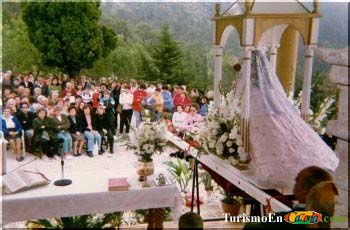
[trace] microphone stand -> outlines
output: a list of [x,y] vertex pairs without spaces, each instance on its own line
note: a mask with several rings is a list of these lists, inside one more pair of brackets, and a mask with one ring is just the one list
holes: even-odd
[[66,186],[71,184],[72,182],[72,180],[68,179],[64,179],[64,153],[61,153],[61,165],[62,179],[58,180],[57,179],[54,183],[54,185],[59,186]]

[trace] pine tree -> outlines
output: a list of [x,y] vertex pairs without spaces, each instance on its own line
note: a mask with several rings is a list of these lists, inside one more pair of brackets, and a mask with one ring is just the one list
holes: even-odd
[[168,24],[162,27],[160,35],[158,39],[158,43],[156,44],[152,53],[153,64],[155,68],[154,69],[153,73],[155,76],[154,78],[170,84],[185,84],[184,77],[185,72],[183,65],[183,55],[179,46],[179,45],[173,37],[169,29]]

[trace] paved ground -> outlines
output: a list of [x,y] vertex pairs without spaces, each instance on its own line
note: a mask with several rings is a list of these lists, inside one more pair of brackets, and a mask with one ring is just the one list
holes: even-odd
[[[90,159],[84,152],[82,156],[65,161],[65,167],[66,177],[69,178],[69,175],[81,173],[83,170],[82,177],[83,174],[97,169],[102,170],[109,174],[113,173],[113,168],[117,167],[121,163],[130,165],[130,170],[135,170],[136,162],[136,156],[130,151],[126,150],[125,143],[124,141],[116,141],[115,146],[115,153],[113,154],[106,153],[101,156],[97,155]],[[56,160],[50,161],[45,161],[37,158],[30,154],[26,154],[25,162],[16,162],[15,155],[11,150],[7,154],[7,172],[10,172],[20,167],[32,168],[37,169],[43,172],[57,171],[57,178],[49,178],[53,181],[59,179],[60,171],[60,161]],[[200,195],[203,199],[205,203],[201,205],[201,215],[204,219],[212,217],[223,217],[220,204],[220,194],[218,191],[213,195],[209,201],[206,193],[201,184],[200,189]],[[174,159],[169,157],[169,153],[174,151],[174,149],[167,149],[166,152],[159,156],[155,157],[155,161],[159,161],[163,162],[167,160]],[[212,222],[205,224],[209,227],[218,226],[227,226],[240,228],[242,224],[229,224],[222,221],[215,224]],[[6,227],[15,227],[17,228],[24,227],[24,222],[20,222],[7,225]],[[165,227],[176,227],[176,223],[170,222],[165,223]],[[183,207],[183,213],[189,211],[190,209],[184,206]],[[160,169],[154,171],[157,175],[160,171]],[[136,225],[139,227],[143,227],[143,225]],[[122,226],[127,227],[127,224]],[[161,170],[167,170],[163,168]]]

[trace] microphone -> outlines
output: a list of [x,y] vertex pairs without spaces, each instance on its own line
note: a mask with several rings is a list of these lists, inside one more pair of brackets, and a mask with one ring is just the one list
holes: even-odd
[[[72,180],[68,179],[64,179],[64,155],[62,152],[61,157],[61,169],[62,179],[56,180],[54,183],[54,185],[59,186],[66,186],[72,184]],[[63,147],[61,146],[64,141],[64,139],[62,138],[58,138],[57,141],[58,144],[60,144],[60,148]]]

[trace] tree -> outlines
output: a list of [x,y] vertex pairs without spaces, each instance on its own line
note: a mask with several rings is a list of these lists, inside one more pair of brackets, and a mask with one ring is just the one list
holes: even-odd
[[91,2],[23,2],[21,5],[23,13],[23,19],[28,27],[28,33],[30,40],[39,51],[44,65],[50,66],[59,67],[71,77],[77,76],[82,68],[92,68],[95,61],[101,57],[106,57],[110,51],[114,49],[116,45],[115,36],[116,36],[114,31],[105,27],[102,27],[98,24],[101,14],[99,7],[101,3]]
[[20,4],[13,2],[7,2],[2,4],[3,15],[2,34],[3,43],[2,44],[2,65],[3,69],[7,70],[11,70],[16,73],[21,72],[36,72],[42,68],[42,63],[40,63],[39,53],[30,41],[27,34],[27,27],[23,22],[21,18]]
[[[185,77],[184,78],[185,72],[183,66],[183,55],[179,46],[177,42],[173,38],[168,26],[166,25],[162,27],[160,35],[157,43],[153,47],[153,51],[151,51],[152,60],[148,61],[149,67],[146,69],[154,69],[153,76],[148,76],[152,79],[149,80],[160,80],[172,84],[186,84]],[[147,59],[142,60],[146,62],[147,64]]]

